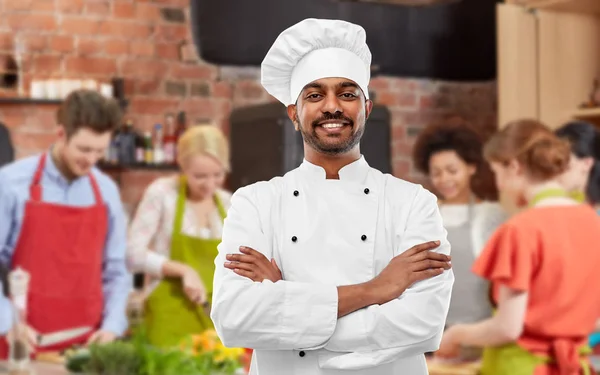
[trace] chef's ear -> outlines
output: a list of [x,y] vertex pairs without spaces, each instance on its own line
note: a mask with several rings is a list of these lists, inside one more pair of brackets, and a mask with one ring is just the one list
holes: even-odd
[[373,105],[373,101],[369,99],[365,101],[365,120],[369,118],[371,111],[372,113]]
[[299,124],[296,105],[289,105],[287,108],[287,110],[288,116],[293,123],[294,125],[295,130],[298,131],[299,129]]

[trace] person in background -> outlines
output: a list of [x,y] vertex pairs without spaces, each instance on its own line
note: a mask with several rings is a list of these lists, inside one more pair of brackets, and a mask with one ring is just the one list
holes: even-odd
[[14,149],[12,142],[11,137],[9,130],[6,125],[0,122],[0,167],[1,167],[13,161],[15,156]]
[[583,122],[571,122],[558,129],[555,133],[560,137],[569,141],[571,148],[571,157],[569,168],[561,178],[563,185],[570,191],[576,193],[583,193],[582,198],[594,207],[600,215],[600,132],[594,125]]
[[[126,242],[126,229],[119,189],[113,180],[94,166],[104,154],[110,142],[112,132],[120,124],[121,110],[114,100],[105,98],[95,91],[80,90],[72,92],[64,101],[57,112],[57,140],[47,152],[13,162],[0,169],[0,262],[11,270],[20,267],[31,275],[27,308],[27,323],[32,339],[32,349],[36,350],[36,335],[86,326],[90,327],[91,331],[78,337],[43,349],[43,351],[63,349],[72,345],[93,342],[107,343],[123,334],[127,328],[126,305],[132,282],[131,275],[127,272],[125,256]],[[7,334],[11,328],[14,318],[8,309],[10,304],[0,297],[0,333]],[[0,355],[6,355],[6,343],[2,341]]]
[[450,326],[459,323],[470,323],[489,317],[491,313],[491,307],[488,300],[488,282],[471,272],[471,267],[491,234],[505,220],[506,215],[499,204],[482,200],[486,192],[476,192],[476,177],[485,176],[487,166],[482,155],[483,142],[477,132],[464,123],[449,120],[443,123],[432,125],[423,130],[417,138],[413,151],[413,161],[418,170],[427,175],[433,187],[441,197],[438,202],[452,251],[452,262],[455,279],[446,325]]
[[523,209],[503,224],[494,234],[473,267],[474,272],[490,281],[492,302],[497,309],[493,317],[477,323],[455,325],[446,331],[437,355],[443,357],[455,357],[462,345],[485,347],[481,375],[527,375],[592,374],[585,356],[589,351],[586,338],[592,331],[600,314],[600,293],[590,293],[590,286],[600,284],[600,253],[594,244],[600,243],[600,222],[594,209],[589,205],[578,202],[561,186],[560,177],[568,168],[571,151],[568,142],[559,138],[543,124],[533,120],[521,120],[509,124],[492,138],[485,147],[484,154],[495,174],[498,189]]
[[222,189],[226,175],[230,168],[228,142],[219,128],[208,125],[190,127],[180,138],[177,145],[178,163],[182,172],[179,176],[159,178],[148,186],[130,226],[128,249],[128,263],[132,271],[145,273],[151,277],[151,283],[146,289],[145,324],[150,343],[164,347],[179,344],[180,340],[191,333],[197,333],[213,327],[206,308],[211,302],[215,259],[225,216],[230,204],[230,193]]
[[[581,200],[587,201],[600,215],[600,133],[594,125],[584,122],[577,121],[566,124],[554,132],[558,135],[558,136],[569,141],[571,148],[571,157],[568,170],[561,176],[561,181],[566,188],[571,192],[581,194]],[[591,347],[596,348],[600,343],[600,325],[597,325],[595,333],[590,336],[589,343]]]

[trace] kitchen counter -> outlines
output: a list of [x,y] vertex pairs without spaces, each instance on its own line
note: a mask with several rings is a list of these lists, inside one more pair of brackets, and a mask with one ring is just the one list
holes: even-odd
[[[456,365],[447,365],[431,364],[429,371],[430,375],[477,375],[477,370],[478,366],[472,364]],[[39,361],[34,361],[33,368],[34,366],[35,375],[67,375],[71,374],[65,369],[64,365]],[[0,362],[0,375],[8,375],[8,370],[5,362]]]
[[[56,364],[44,362],[40,362],[34,361],[33,366],[35,373],[34,375],[68,375],[70,374],[63,365]],[[8,365],[4,362],[0,362],[0,375],[8,375]]]
[[[431,364],[429,370],[429,375],[477,375],[478,366],[472,364],[456,365],[449,365]],[[38,361],[34,361],[33,366],[36,375],[67,375],[72,374],[65,369],[64,365]],[[8,375],[8,370],[6,362],[0,362],[0,375]]]
[[[431,375],[478,375],[479,364],[475,363],[455,364],[457,365],[449,364],[443,364],[432,360],[428,361],[429,373]],[[71,374],[65,369],[64,365],[38,361],[37,360],[34,364],[35,375],[67,375]],[[8,373],[6,363],[0,361],[0,375],[7,375]],[[592,356],[591,360],[594,365],[600,365],[599,357]]]
[[458,364],[450,363],[446,362],[446,363],[433,359],[428,359],[428,365],[429,375],[477,375],[480,367],[480,364],[476,362],[472,363],[462,363]]

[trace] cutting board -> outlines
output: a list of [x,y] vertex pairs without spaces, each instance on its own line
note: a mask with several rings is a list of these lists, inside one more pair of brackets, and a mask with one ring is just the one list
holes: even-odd
[[429,360],[427,364],[430,375],[478,375],[480,368],[480,364],[479,362],[455,364],[433,360]]
[[[64,365],[55,364],[47,363],[40,361],[34,361],[32,366],[35,374],[40,375],[71,375],[64,367]],[[4,362],[0,362],[0,375],[8,375],[8,365]]]
[[38,353],[36,356],[36,361],[40,362],[64,365],[66,361],[65,357],[59,352],[44,352],[42,353]]

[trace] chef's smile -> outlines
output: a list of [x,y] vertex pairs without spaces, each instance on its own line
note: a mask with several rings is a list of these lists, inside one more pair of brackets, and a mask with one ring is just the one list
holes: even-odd
[[341,134],[344,129],[350,129],[352,128],[351,124],[345,121],[335,120],[327,120],[329,121],[324,121],[316,125],[316,129],[318,129],[322,132],[328,134]]

